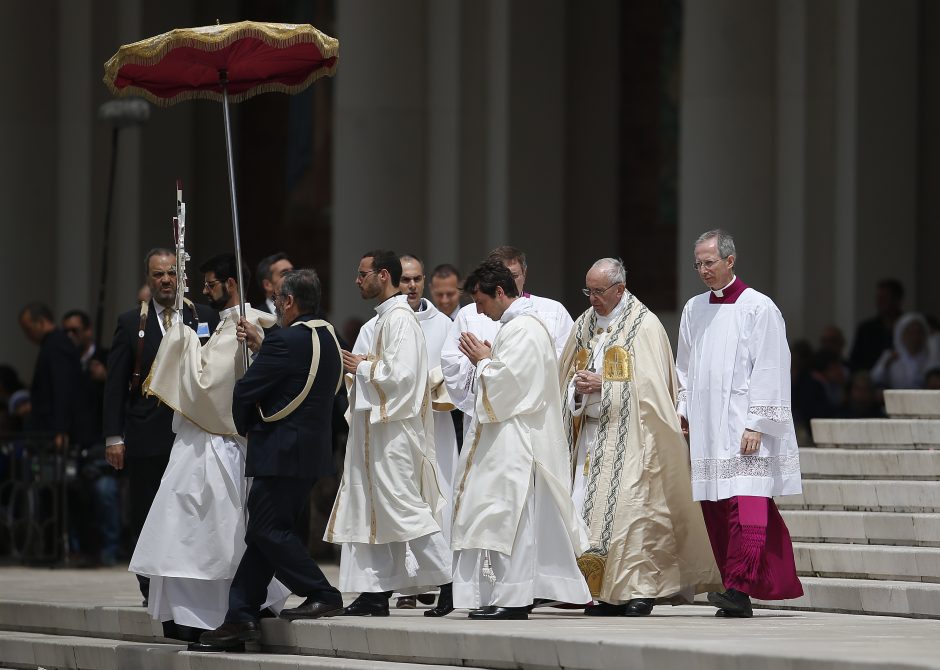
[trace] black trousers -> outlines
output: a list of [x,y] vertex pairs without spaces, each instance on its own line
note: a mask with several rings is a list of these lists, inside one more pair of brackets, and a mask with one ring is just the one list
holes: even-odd
[[248,520],[245,539],[247,547],[234,577],[229,596],[229,609],[225,622],[244,622],[257,620],[266,597],[268,584],[275,575],[293,594],[307,598],[312,597],[321,602],[342,606],[342,594],[331,585],[315,561],[310,555],[299,526],[305,514],[313,481],[282,477],[254,477],[247,500]]
[[[125,467],[128,479],[129,499],[129,522],[135,546],[141,532],[167,466],[170,454],[168,452],[160,455],[129,458],[125,457]],[[138,581],[142,595],[147,598],[149,594],[149,578],[138,576]]]

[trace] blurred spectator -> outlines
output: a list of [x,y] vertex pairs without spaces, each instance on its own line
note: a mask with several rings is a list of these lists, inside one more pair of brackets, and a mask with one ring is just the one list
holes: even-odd
[[104,389],[107,376],[107,350],[98,350],[95,344],[95,334],[88,314],[79,310],[71,310],[64,315],[62,321],[63,329],[79,350],[82,370],[81,391],[77,400],[73,438],[79,454],[79,476],[76,489],[79,509],[87,513],[73,516],[79,525],[75,534],[77,541],[73,549],[89,555],[92,548],[96,549],[97,559],[102,565],[110,566],[117,562],[121,530],[119,485],[116,473],[106,462],[102,418]]
[[834,325],[828,325],[821,331],[819,342],[819,352],[831,352],[837,356],[839,360],[845,362],[844,353],[846,345],[846,341],[843,333],[841,329]]
[[930,390],[940,390],[940,366],[936,366],[928,370],[925,376],[925,389]]
[[280,289],[284,274],[295,269],[285,253],[279,252],[261,259],[257,267],[257,281],[265,295],[265,301],[256,308],[275,314],[273,297]]
[[915,389],[924,387],[926,371],[940,362],[931,360],[927,347],[927,341],[929,328],[926,320],[922,315],[915,313],[907,313],[898,320],[895,326],[893,348],[884,352],[871,371],[874,384],[886,389]]
[[22,330],[29,340],[41,348],[35,364],[30,395],[32,407],[28,427],[34,430],[52,433],[57,449],[67,446],[70,431],[74,428],[75,400],[79,394],[81,371],[78,351],[65,332],[56,327],[51,310],[44,304],[36,302],[27,305],[20,311],[19,319]]
[[[19,378],[15,369],[11,366],[2,363],[0,367],[0,433],[9,433],[19,430],[21,421],[15,416],[11,400],[14,394],[24,389],[24,384]],[[28,403],[28,392],[24,392]]]
[[935,317],[931,315],[925,315],[929,329],[927,345],[928,355],[932,361],[940,361],[940,321]]
[[833,411],[844,404],[846,387],[849,376],[841,358],[833,350],[821,349],[813,356],[813,374],[821,382],[825,388],[830,407]]
[[813,352],[810,343],[805,340],[800,340],[791,345],[791,400],[794,425],[799,444],[813,444],[810,423],[812,419],[832,416],[833,408],[828,397],[826,387],[813,372]]
[[139,289],[137,293],[137,303],[145,302],[149,302],[152,296],[151,291],[149,285],[145,283]]
[[848,366],[853,370],[871,369],[885,350],[891,349],[892,345],[894,327],[901,315],[904,293],[903,285],[897,279],[884,279],[878,282],[876,290],[876,316],[861,323],[857,328]]
[[866,418],[879,418],[884,416],[884,412],[880,394],[871,379],[870,373],[866,371],[858,371],[852,374],[847,387],[846,402],[837,414],[841,418],[861,419]]

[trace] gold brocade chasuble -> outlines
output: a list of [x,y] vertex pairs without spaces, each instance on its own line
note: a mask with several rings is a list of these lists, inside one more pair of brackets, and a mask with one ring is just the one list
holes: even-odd
[[[699,505],[692,501],[688,451],[675,410],[675,376],[671,347],[659,319],[631,294],[627,293],[621,311],[604,330],[597,331],[597,314],[592,307],[579,316],[562,356],[560,371],[561,389],[567,389],[575,371],[600,361],[596,372],[603,377],[593,450],[581,471],[577,469],[582,416],[573,416],[567,399],[563,404],[563,416],[571,457],[572,477],[585,477],[585,498],[580,512],[589,529],[590,549],[578,560],[592,594],[604,602],[621,603],[633,598],[662,598],[674,602],[689,601],[695,592],[720,589],[721,579],[712,555]],[[604,346],[603,354],[595,349]]]

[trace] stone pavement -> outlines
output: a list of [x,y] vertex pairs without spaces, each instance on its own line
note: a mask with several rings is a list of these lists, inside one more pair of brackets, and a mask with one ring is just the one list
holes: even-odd
[[[474,622],[458,611],[442,620],[428,620],[418,611],[396,611],[388,618],[338,618],[290,623],[266,619],[261,653],[213,655],[193,654],[160,638],[160,628],[141,609],[135,579],[123,569],[67,570],[0,567],[0,668],[170,668],[177,670],[232,668],[267,670],[278,668],[404,669],[446,667],[547,669],[552,668],[617,669],[761,669],[837,670],[853,668],[940,668],[940,621],[816,612],[757,610],[752,620],[718,620],[709,606],[657,607],[651,617],[604,619],[586,618],[577,611],[539,610],[528,621]],[[328,577],[336,578],[336,566],[327,566]]]

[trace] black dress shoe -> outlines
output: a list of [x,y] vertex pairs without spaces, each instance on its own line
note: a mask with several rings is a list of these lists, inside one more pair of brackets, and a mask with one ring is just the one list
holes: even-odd
[[752,605],[748,595],[740,591],[733,589],[729,589],[723,593],[711,592],[707,595],[708,601],[720,610],[724,610],[727,613],[719,616],[729,616],[737,618],[750,618],[753,614]]
[[754,614],[751,612],[738,611],[734,610],[719,609],[715,611],[715,616],[721,618],[751,618]]
[[179,640],[189,643],[198,642],[202,633],[207,632],[206,629],[177,624],[172,620],[162,623],[164,637]]
[[432,593],[424,593],[416,596],[417,602],[426,605],[430,605],[434,604],[435,600],[435,595]]
[[333,616],[341,614],[343,610],[342,602],[334,603],[325,603],[320,601],[313,597],[309,597],[300,605],[294,608],[282,610],[280,614],[280,618],[291,621],[299,619],[314,619]]
[[624,605],[616,605],[606,602],[600,601],[595,605],[590,606],[584,609],[585,615],[592,616],[610,617],[615,616],[620,616],[624,615]]
[[340,616],[389,616],[389,606],[388,597],[381,594],[369,593],[362,593],[348,606],[337,613]]
[[244,648],[244,641],[258,641],[261,637],[261,630],[258,621],[248,621],[246,622],[226,622],[214,630],[203,632],[199,639],[199,647],[192,647],[192,651],[234,651],[239,647]]
[[447,615],[454,611],[452,591],[452,584],[449,583],[441,586],[440,594],[438,598],[436,607],[429,609],[424,612],[424,616],[429,617],[442,617]]
[[468,619],[483,620],[528,620],[529,607],[492,607],[484,608],[484,611],[472,612],[468,615]]
[[655,599],[651,598],[636,598],[628,601],[624,608],[623,616],[646,616],[650,614],[655,603]]

